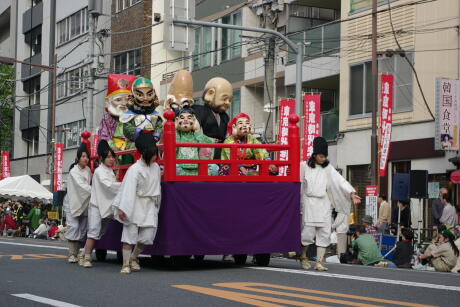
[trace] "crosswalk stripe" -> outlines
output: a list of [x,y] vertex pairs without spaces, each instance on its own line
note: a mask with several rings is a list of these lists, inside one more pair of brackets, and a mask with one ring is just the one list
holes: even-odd
[[25,293],[21,294],[10,294],[13,296],[41,303],[51,305],[49,306],[64,307],[81,307],[81,306],[68,303],[61,301],[56,300],[34,295],[32,294]]
[[323,277],[345,279],[381,283],[406,286],[426,288],[442,290],[447,290],[460,292],[460,287],[427,283],[426,283],[398,280],[387,279],[370,277],[350,275],[320,272],[303,270],[289,269],[278,268],[268,267],[246,267],[249,269],[278,272],[307,275]]

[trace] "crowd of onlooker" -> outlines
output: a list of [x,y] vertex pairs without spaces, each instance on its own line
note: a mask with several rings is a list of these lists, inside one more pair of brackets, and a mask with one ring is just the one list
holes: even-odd
[[48,218],[48,213],[51,209],[51,205],[41,204],[37,202],[29,204],[29,203],[14,201],[8,201],[0,205],[0,236],[23,237],[29,237],[39,239],[56,239],[60,238],[65,230],[65,228],[60,225],[58,220],[52,220]]
[[[420,240],[421,244],[416,244],[414,239],[415,235],[420,235],[416,229],[412,229],[411,214],[409,202],[398,202],[393,211],[385,196],[379,196],[378,201],[379,207],[377,223],[373,223],[373,218],[367,215],[362,218],[362,224],[350,226],[348,230],[348,236],[337,236],[337,253],[340,257],[340,262],[385,267],[411,268],[419,270],[429,270],[460,273],[460,212],[459,207],[453,206],[447,189],[441,188],[438,199],[434,200],[432,205],[433,227],[430,232],[434,235],[428,238],[425,236],[424,240]],[[397,241],[394,247],[386,252],[382,252],[382,240],[384,236],[396,236]],[[351,238],[351,244],[339,242]],[[349,246],[345,250],[342,246]]]

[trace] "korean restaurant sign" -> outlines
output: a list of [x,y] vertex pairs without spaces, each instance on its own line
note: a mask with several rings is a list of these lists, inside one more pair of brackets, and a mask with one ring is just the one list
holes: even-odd
[[459,150],[459,117],[458,113],[459,109],[460,87],[460,80],[443,78],[437,78],[436,83],[436,122],[435,145],[435,150]]

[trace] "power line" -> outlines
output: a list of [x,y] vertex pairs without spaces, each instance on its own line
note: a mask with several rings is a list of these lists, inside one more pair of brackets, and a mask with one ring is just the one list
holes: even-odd
[[104,30],[108,32],[107,35],[119,35],[131,33],[147,29],[152,28],[159,25],[164,23],[164,21],[159,21],[161,22],[154,23],[151,25],[146,26],[130,30],[118,32],[111,32],[111,30],[110,29],[106,29]]
[[[415,76],[417,83],[419,89],[426,107],[430,114],[433,120],[435,120],[435,118],[428,104],[418,76],[418,74],[414,66],[405,55],[404,57],[411,68]],[[399,50],[403,50],[400,44],[394,31],[394,27],[392,19],[392,15],[391,11],[392,9],[390,4],[390,0],[387,0],[390,24],[393,31],[394,37],[394,39],[399,49]]]

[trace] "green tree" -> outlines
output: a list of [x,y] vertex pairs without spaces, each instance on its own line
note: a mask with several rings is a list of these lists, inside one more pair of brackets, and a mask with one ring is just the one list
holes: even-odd
[[14,69],[12,65],[4,64],[0,64],[0,151],[6,151],[11,152],[12,148],[13,133],[14,129],[13,122],[13,115],[14,111],[13,100],[13,96],[15,81],[14,83],[15,76]]

